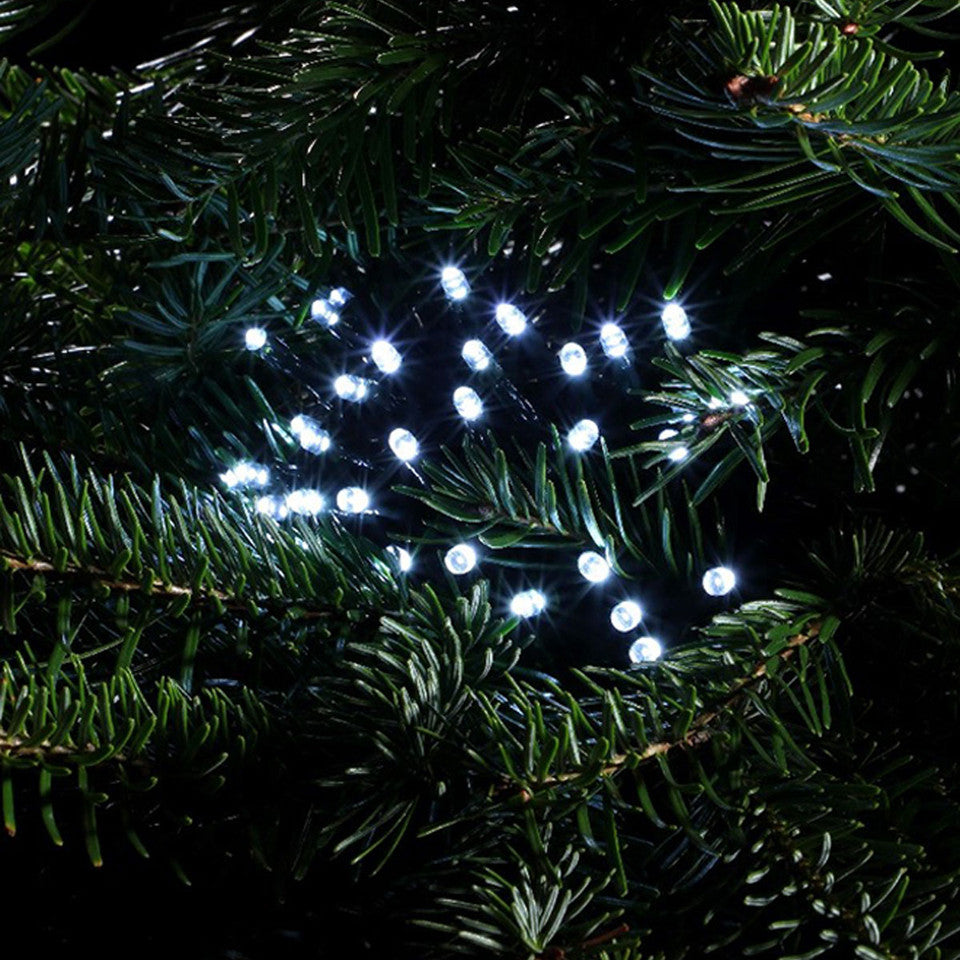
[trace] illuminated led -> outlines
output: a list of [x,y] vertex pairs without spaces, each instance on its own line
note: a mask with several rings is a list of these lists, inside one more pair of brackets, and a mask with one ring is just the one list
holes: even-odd
[[527,325],[527,319],[523,312],[511,304],[502,303],[497,306],[495,313],[495,319],[504,332],[511,336],[516,336],[524,332]]
[[325,430],[313,419],[304,415],[297,415],[291,421],[290,429],[298,439],[301,447],[309,452],[318,454],[326,452],[330,448],[332,441],[329,433]]
[[342,512],[357,514],[364,512],[370,505],[370,498],[367,492],[359,487],[346,487],[338,491],[336,499],[337,507]]
[[583,419],[572,427],[567,436],[568,443],[576,452],[584,452],[592,447],[599,438],[599,428],[593,420]]
[[265,467],[246,461],[240,461],[232,468],[220,474],[220,480],[229,488],[253,486],[262,487],[266,485],[269,480],[269,470]]
[[285,499],[285,506],[290,512],[302,515],[317,515],[324,507],[324,499],[318,490],[311,489],[296,489],[289,492]]
[[603,351],[607,356],[614,359],[624,357],[629,347],[629,343],[625,333],[618,325],[611,323],[605,323],[601,329],[600,334],[600,340]]
[[750,402],[749,396],[742,389],[737,389],[732,391],[729,397],[730,404],[734,406],[747,406]]
[[490,365],[493,358],[489,349],[479,340],[473,339],[465,342],[462,349],[461,355],[464,360],[473,371],[482,371],[487,369]]
[[594,551],[587,551],[580,554],[578,561],[578,570],[583,577],[590,582],[595,583],[603,582],[610,576],[611,570],[610,566],[604,557]]
[[681,418],[682,422],[687,423],[692,423],[696,419],[693,413],[688,412],[684,414]]
[[661,320],[667,337],[672,340],[682,340],[689,336],[691,328],[686,311],[678,304],[671,301],[664,305],[661,314]]
[[638,603],[632,600],[624,600],[613,607],[610,616],[611,623],[615,629],[621,632],[628,632],[638,626],[642,619],[642,610]]
[[704,574],[702,581],[703,590],[709,595],[715,597],[725,595],[731,592],[736,584],[736,574],[727,567],[717,567],[709,570]]
[[467,386],[460,386],[453,392],[453,402],[456,410],[466,421],[472,421],[480,417],[483,412],[483,403],[476,391]]
[[392,374],[400,368],[402,362],[402,358],[398,350],[389,342],[381,339],[374,342],[371,346],[371,358],[380,371],[386,374]]
[[333,306],[331,300],[321,298],[313,301],[311,305],[311,317],[319,322],[323,322],[332,327],[340,321],[340,314]]
[[272,517],[278,520],[283,519],[289,511],[283,501],[279,498],[271,496],[261,496],[256,501],[255,506],[258,513]]
[[455,301],[463,300],[470,293],[470,286],[463,271],[455,266],[448,266],[443,268],[440,281],[442,289],[448,298]]
[[545,609],[546,600],[543,594],[536,590],[526,590],[515,595],[511,600],[510,609],[513,615],[523,618],[528,618],[539,614]]
[[561,349],[558,355],[561,366],[565,373],[574,377],[582,375],[587,370],[587,357],[583,348],[578,344],[574,342],[567,342]]
[[663,441],[670,439],[678,435],[678,431],[674,429],[668,428],[661,431],[658,436],[658,440]]
[[683,446],[678,446],[670,451],[668,454],[669,459],[674,462],[679,462],[685,460],[689,454],[689,450]]
[[659,641],[652,637],[640,637],[633,641],[628,650],[628,656],[631,662],[635,663],[650,662],[658,660],[662,654],[662,647]]
[[264,347],[267,341],[267,331],[260,327],[249,327],[245,332],[245,348],[251,351],[257,351]]
[[417,440],[411,432],[403,428],[396,428],[389,433],[388,441],[389,445],[394,454],[402,461],[408,461],[413,459],[419,454],[419,444]]
[[412,555],[405,549],[396,545],[391,545],[386,548],[386,552],[392,555],[396,559],[400,572],[405,573],[411,570],[413,563]]
[[352,295],[345,288],[339,287],[331,290],[328,299],[329,303],[335,306],[343,306]]
[[337,377],[334,382],[334,390],[340,398],[349,401],[356,402],[365,398],[368,392],[367,383],[362,379],[353,375],[344,374]]
[[468,544],[461,543],[456,545],[448,550],[445,555],[444,562],[447,569],[454,575],[463,575],[471,571],[477,563],[476,551]]

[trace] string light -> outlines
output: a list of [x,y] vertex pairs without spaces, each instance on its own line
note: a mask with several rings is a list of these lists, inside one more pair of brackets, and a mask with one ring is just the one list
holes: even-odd
[[404,428],[395,428],[389,435],[388,440],[389,446],[398,459],[405,462],[414,459],[419,454],[419,443],[412,433]]
[[505,303],[501,303],[496,307],[495,318],[500,327],[510,336],[517,336],[523,333],[527,325],[527,319],[523,312],[513,305]]
[[246,329],[244,337],[246,350],[255,351],[262,349],[265,345],[267,341],[267,334],[266,330],[260,327],[250,327]]
[[463,271],[459,268],[451,265],[443,268],[440,280],[441,286],[446,296],[450,299],[456,301],[464,299],[470,293],[470,286]]
[[613,323],[607,323],[602,326],[600,333],[600,340],[603,351],[607,356],[613,359],[622,358],[628,352],[629,342],[623,330],[617,325]]
[[536,590],[531,589],[516,594],[512,599],[510,605],[511,613],[524,619],[538,615],[545,609],[546,599],[543,594]]
[[729,400],[730,404],[734,406],[744,406],[749,405],[750,401],[749,397],[742,389],[736,389],[730,393]]
[[447,569],[453,574],[458,576],[468,573],[476,566],[477,560],[476,552],[469,544],[461,543],[451,548],[446,552],[444,562]]
[[461,353],[462,357],[469,367],[474,371],[482,371],[487,369],[490,365],[493,359],[492,352],[479,340],[473,339],[465,342]]
[[610,566],[604,557],[594,551],[587,551],[580,554],[578,561],[578,568],[581,575],[588,581],[592,583],[604,582],[610,576],[611,570]]
[[332,327],[338,323],[340,319],[340,314],[333,306],[331,300],[321,298],[313,301],[311,305],[311,317],[319,322],[323,322]]
[[291,431],[297,438],[302,448],[309,452],[318,454],[326,452],[330,448],[332,441],[329,433],[325,430],[313,419],[304,415],[297,415],[291,421],[290,427]]
[[687,423],[692,423],[696,418],[693,413],[687,412],[681,418],[682,422]]
[[396,560],[401,573],[405,573],[411,570],[413,563],[413,558],[409,551],[401,547],[395,545],[391,545],[386,548],[386,552],[392,555]]
[[703,575],[702,585],[705,592],[712,597],[723,596],[731,592],[736,584],[736,574],[728,568],[720,566],[709,570]]
[[363,400],[366,396],[368,392],[368,387],[366,381],[356,376],[348,374],[344,374],[337,377],[334,382],[334,390],[341,399],[353,402],[357,402]]
[[454,407],[463,419],[472,421],[480,417],[483,412],[483,402],[475,390],[467,386],[460,386],[453,392],[453,399]]
[[631,662],[635,663],[650,662],[658,660],[662,654],[662,647],[659,641],[652,637],[646,636],[638,638],[632,642],[628,650],[628,656]]
[[259,514],[272,517],[278,520],[283,519],[288,514],[288,509],[283,501],[277,497],[266,495],[258,498],[255,504],[256,509]]
[[221,481],[230,489],[251,486],[262,487],[266,485],[269,480],[269,471],[266,467],[246,461],[240,461],[232,468],[219,475]]
[[292,513],[310,516],[316,515],[323,510],[325,502],[318,490],[302,488],[290,491],[285,497],[285,507]]
[[587,370],[587,356],[582,346],[574,342],[567,342],[561,349],[558,354],[561,366],[565,373],[572,377],[579,377]]
[[615,605],[611,611],[610,618],[613,627],[620,632],[628,632],[638,626],[642,619],[642,609],[636,601],[630,600],[624,600]]
[[682,340],[690,335],[691,327],[686,311],[676,302],[670,301],[662,308],[661,319],[667,337],[672,340]]
[[680,462],[686,459],[689,454],[689,450],[684,446],[678,446],[671,450],[668,454],[669,459],[674,462]]
[[668,428],[661,431],[658,436],[658,440],[663,441],[671,439],[678,435],[678,430]]
[[402,357],[398,350],[388,341],[382,339],[374,342],[371,346],[371,358],[380,371],[386,374],[395,373],[400,367],[402,363]]
[[331,290],[328,296],[329,303],[335,306],[342,306],[346,304],[351,295],[344,287],[339,287]]
[[370,499],[369,495],[363,488],[357,487],[347,487],[339,490],[336,497],[337,509],[345,513],[358,514],[364,512],[370,507]]
[[588,450],[595,444],[599,437],[599,428],[593,420],[583,419],[574,425],[568,433],[567,438],[569,444],[576,452],[584,452]]

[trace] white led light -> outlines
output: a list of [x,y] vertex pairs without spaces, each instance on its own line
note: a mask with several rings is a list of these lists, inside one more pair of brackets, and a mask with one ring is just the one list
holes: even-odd
[[693,413],[688,412],[684,414],[681,418],[682,422],[687,423],[692,423],[696,418]]
[[269,480],[269,470],[265,467],[246,461],[240,461],[232,468],[220,474],[220,480],[229,488],[252,486],[262,487],[266,485]]
[[338,491],[336,499],[337,507],[340,511],[347,513],[358,514],[367,510],[370,504],[370,498],[367,492],[363,489],[359,487],[346,487]]
[[511,336],[516,336],[523,333],[527,325],[527,319],[523,312],[513,305],[501,302],[497,307],[495,313],[495,319],[504,332]]
[[404,573],[409,572],[412,567],[413,563],[412,555],[405,549],[395,545],[391,545],[386,548],[386,552],[394,556],[397,562],[400,572]]
[[576,377],[581,375],[587,370],[587,357],[585,351],[578,343],[572,342],[567,342],[561,349],[558,354],[560,363],[563,370],[570,376]]
[[512,599],[510,605],[510,610],[513,615],[523,618],[528,618],[539,614],[545,609],[546,600],[543,594],[536,590],[526,590],[515,595]]
[[389,342],[381,339],[374,342],[371,346],[371,358],[380,371],[386,374],[392,374],[400,368],[402,362],[402,358],[398,350]]
[[255,506],[258,513],[280,520],[284,518],[288,513],[288,509],[285,504],[280,498],[272,496],[261,496],[256,501]]
[[368,390],[367,383],[362,379],[353,375],[344,374],[337,377],[334,382],[334,390],[341,399],[354,402],[360,401],[366,397]]
[[470,286],[463,271],[455,266],[448,266],[443,268],[440,281],[442,289],[447,297],[452,300],[457,301],[464,299],[470,293]]
[[611,571],[610,566],[604,557],[594,551],[587,551],[580,554],[578,561],[578,568],[581,575],[589,582],[598,583],[606,580],[610,575]]
[[285,499],[285,506],[290,512],[302,515],[316,515],[324,508],[324,499],[318,490],[310,489],[296,489],[289,492]]
[[678,435],[678,431],[674,429],[668,428],[661,431],[658,436],[658,440],[663,441],[668,440]]
[[345,288],[339,287],[331,290],[327,298],[330,304],[337,306],[343,306],[352,295]]
[[678,446],[670,451],[668,454],[669,459],[674,462],[679,462],[685,460],[689,454],[689,450],[683,446]]
[[685,310],[678,304],[672,301],[664,305],[661,314],[661,320],[667,337],[672,340],[682,340],[689,336],[691,329],[688,317]]
[[419,454],[419,444],[417,440],[409,430],[402,428],[396,428],[389,433],[388,441],[389,445],[394,454],[402,461],[408,461],[413,459]]
[[296,416],[291,420],[290,429],[298,439],[303,449],[316,454],[324,453],[330,448],[332,441],[329,433],[321,427],[316,421],[309,417],[301,414]]
[[447,569],[454,575],[462,575],[467,573],[475,567],[477,560],[476,551],[468,544],[460,543],[449,549],[445,555],[444,562]]
[[479,340],[473,339],[465,342],[462,349],[461,355],[464,360],[473,371],[482,371],[488,368],[493,358],[491,353],[487,347]]
[[628,650],[628,654],[630,661],[634,663],[651,662],[658,660],[662,654],[662,647],[659,641],[652,637],[645,636],[640,637],[633,641]]
[[249,327],[245,332],[245,348],[251,351],[257,351],[264,347],[267,341],[267,331],[260,327]]
[[750,402],[749,396],[742,389],[736,389],[730,393],[729,400],[730,404],[734,406],[747,406]]
[[709,595],[715,597],[725,595],[734,589],[736,582],[736,574],[726,566],[709,569],[704,575],[702,581],[703,590]]
[[483,412],[483,403],[476,391],[467,386],[460,386],[453,392],[453,401],[455,409],[466,421],[472,421],[480,417]]
[[642,619],[642,610],[638,603],[632,600],[624,600],[613,607],[610,616],[611,623],[615,629],[621,632],[628,632],[638,626]]
[[710,397],[707,405],[709,409],[721,409],[724,405],[723,401],[716,397]]
[[599,438],[599,428],[593,420],[583,419],[572,427],[567,436],[568,443],[576,452],[584,452],[592,447]]
[[323,322],[332,327],[340,321],[340,314],[333,306],[331,300],[321,298],[313,301],[311,305],[311,317],[319,322]]
[[607,356],[614,359],[622,357],[628,352],[629,342],[624,332],[618,325],[611,323],[605,323],[601,329],[600,334],[600,340],[603,351]]

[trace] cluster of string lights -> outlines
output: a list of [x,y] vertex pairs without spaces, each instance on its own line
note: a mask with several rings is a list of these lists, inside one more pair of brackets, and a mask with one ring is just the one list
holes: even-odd
[[[256,511],[280,521],[290,515],[315,516],[328,508],[326,498],[315,488],[297,488],[280,495],[263,492],[271,478],[267,467],[242,460],[219,476],[229,489],[248,489],[261,494],[255,500]],[[303,413],[292,418],[288,428],[303,450],[318,456],[331,449],[332,436],[318,421]],[[448,573],[458,577],[472,573],[482,561],[475,546],[463,541],[447,548],[442,561]],[[313,319],[333,328],[352,295],[341,287],[312,302],[310,312]],[[360,376],[343,372],[332,380],[333,393],[344,403],[362,403],[376,383]],[[629,598],[618,601],[610,610],[610,625],[620,633],[632,633],[642,626],[644,615],[639,601]],[[600,428],[592,418],[581,418],[566,432],[566,443],[575,454],[587,454],[600,439]],[[362,486],[346,486],[337,491],[334,501],[338,512],[357,515],[376,511],[370,495]],[[686,309],[674,300],[663,304],[660,317],[666,337],[677,342],[692,333]],[[577,558],[578,573],[590,585],[602,584],[614,575],[609,561],[597,551],[584,551]],[[484,400],[474,388],[466,384],[455,387],[451,399],[454,410],[468,424],[484,415]],[[614,322],[601,325],[598,344],[606,357],[614,361],[627,357],[631,347],[626,332]],[[514,616],[525,619],[536,617],[548,608],[547,597],[537,589],[525,589],[512,596],[508,608]],[[409,463],[420,456],[420,443],[411,430],[398,425],[386,437],[388,447],[400,462]],[[590,364],[584,346],[573,341],[563,344],[556,356],[563,372],[572,379],[584,376]],[[387,377],[399,371],[404,361],[399,350],[385,338],[369,344],[369,359]],[[497,304],[492,318],[508,337],[520,337],[530,324],[522,309],[510,303]],[[458,303],[471,294],[471,285],[461,268],[451,265],[442,269],[439,283],[448,300]],[[701,587],[712,597],[726,596],[736,587],[736,576],[732,570],[721,565],[704,572]],[[462,345],[461,358],[472,372],[486,371],[495,361],[494,355],[481,339],[469,339]],[[656,638],[644,635],[633,639],[627,651],[630,662],[639,663],[658,660],[663,647]],[[264,328],[255,326],[245,329],[244,346],[256,353],[267,347],[268,335]],[[404,548],[394,545],[386,548],[403,574],[413,569],[413,555]],[[679,442],[667,452],[667,458],[677,463],[687,457],[689,450]],[[733,391],[728,402],[733,406],[745,406],[751,401],[743,390]],[[678,436],[678,430],[664,428],[657,439],[668,442]],[[694,415],[686,412],[681,420],[692,423]],[[710,407],[723,405],[714,398]]]

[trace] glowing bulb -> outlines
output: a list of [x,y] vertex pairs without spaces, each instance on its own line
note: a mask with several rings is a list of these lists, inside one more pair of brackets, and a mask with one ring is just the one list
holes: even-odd
[[631,644],[628,650],[628,654],[630,661],[634,663],[651,662],[658,660],[662,654],[662,647],[659,641],[652,637],[643,636],[637,639]]
[[279,520],[284,518],[288,514],[288,509],[284,502],[279,498],[271,496],[261,496],[256,501],[255,506],[258,513]]
[[668,454],[669,459],[674,462],[680,462],[686,459],[690,451],[682,445],[671,450]]
[[684,414],[681,418],[682,422],[687,423],[692,423],[696,419],[693,413],[688,412]]
[[567,436],[568,443],[576,452],[584,452],[588,450],[595,444],[599,437],[599,428],[593,420],[583,419],[572,427]]
[[462,357],[471,369],[475,371],[482,371],[488,368],[493,358],[491,353],[487,347],[479,340],[474,339],[465,342],[462,351]]
[[715,597],[725,595],[734,589],[736,582],[736,574],[726,566],[709,569],[704,575],[702,581],[703,590],[709,595]]
[[723,407],[724,405],[723,401],[716,397],[710,397],[708,401],[708,409],[718,409]]
[[497,306],[495,313],[495,319],[504,332],[511,336],[517,336],[525,331],[527,324],[527,319],[523,312],[511,304],[502,303]]
[[329,303],[335,306],[344,306],[351,295],[345,288],[339,287],[331,290],[328,296]]
[[611,623],[615,629],[621,632],[628,632],[638,626],[642,619],[642,609],[634,600],[624,600],[613,607],[610,616]]
[[462,543],[456,545],[448,550],[445,555],[444,562],[447,569],[454,575],[464,575],[473,569],[477,562],[476,552],[470,545]]
[[334,382],[334,390],[341,399],[354,402],[360,401],[366,397],[368,390],[367,383],[362,379],[353,375],[344,374],[337,377]]
[[446,266],[441,273],[441,286],[446,296],[450,299],[456,301],[464,299],[470,293],[470,286],[463,271],[455,266]]
[[578,344],[574,342],[568,342],[561,349],[558,354],[561,366],[565,373],[574,377],[582,375],[587,370],[587,357],[583,348]]
[[734,406],[747,406],[750,402],[749,396],[742,389],[736,389],[730,393],[729,399],[730,404]]
[[483,412],[483,403],[477,392],[467,386],[460,386],[453,392],[453,402],[456,410],[466,421],[472,421],[480,417]]
[[262,487],[266,485],[269,480],[269,470],[265,467],[246,461],[240,461],[232,468],[220,474],[220,480],[229,488],[253,486]]
[[330,448],[332,441],[329,433],[325,430],[313,419],[304,415],[297,415],[291,421],[290,429],[298,439],[301,447],[309,452],[317,454],[324,453]]
[[406,549],[393,545],[386,547],[386,552],[394,556],[396,560],[401,573],[409,572],[413,564],[413,559],[411,554]]
[[682,340],[689,336],[691,329],[688,317],[685,310],[675,302],[671,301],[664,305],[661,314],[661,320],[667,337],[672,340]]
[[678,430],[668,428],[661,431],[658,436],[658,440],[663,441],[668,440],[678,435]]
[[371,347],[371,358],[380,371],[386,374],[392,374],[400,368],[402,362],[402,358],[399,352],[392,344],[385,340],[376,340]]
[[511,600],[510,609],[513,615],[523,618],[528,618],[539,614],[545,609],[546,600],[543,594],[536,590],[526,590],[515,595]]
[[600,340],[603,351],[607,356],[613,359],[620,358],[626,354],[629,347],[629,343],[625,333],[618,325],[611,323],[605,323],[601,329],[600,334]]
[[359,487],[346,487],[338,491],[336,499],[337,507],[340,511],[347,513],[358,514],[367,510],[370,505],[370,498],[367,492],[363,489]]
[[610,566],[604,557],[594,551],[588,551],[581,554],[578,559],[578,568],[581,575],[590,582],[597,583],[604,581],[610,576],[611,571]]
[[324,499],[318,490],[311,489],[296,489],[289,492],[285,499],[286,509],[295,514],[313,516],[320,512],[324,506]]
[[340,313],[332,306],[332,294],[330,299],[318,299],[313,301],[311,305],[311,317],[319,322],[323,322],[332,327],[340,321]]
[[390,448],[400,461],[408,461],[413,459],[419,454],[419,444],[417,440],[411,432],[403,428],[396,428],[389,433],[388,441]]
[[249,327],[245,332],[245,348],[251,351],[257,351],[264,347],[267,341],[267,331],[260,327]]

